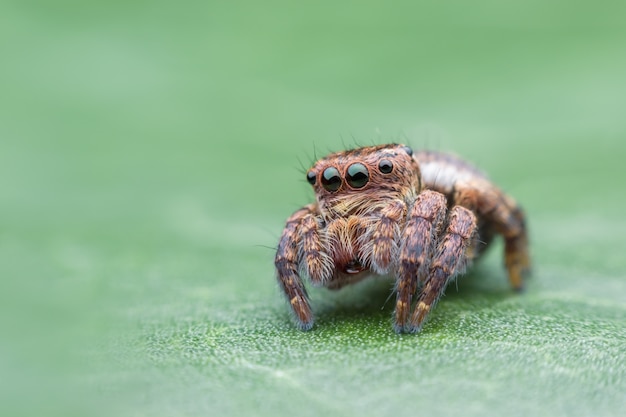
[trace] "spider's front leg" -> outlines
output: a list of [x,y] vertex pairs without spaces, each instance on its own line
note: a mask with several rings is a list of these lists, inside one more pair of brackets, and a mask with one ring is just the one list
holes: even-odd
[[332,274],[332,261],[325,251],[319,233],[319,228],[316,217],[316,204],[308,205],[297,211],[288,219],[280,239],[275,259],[275,263],[279,284],[289,302],[297,322],[297,326],[302,330],[308,330],[312,328],[314,321],[305,287],[299,273],[300,269],[310,278],[313,284],[319,285],[329,279]]
[[416,332],[420,330],[429,312],[434,306],[443,293],[450,280],[458,273],[465,269],[467,262],[467,250],[476,232],[476,218],[473,212],[461,206],[455,206],[450,212],[445,233],[439,241],[430,265],[427,278],[418,298],[416,306],[411,318],[408,330],[410,332]]
[[406,331],[411,331],[408,322],[412,298],[416,291],[418,282],[422,282],[428,270],[437,238],[443,226],[447,210],[446,199],[443,194],[429,190],[425,190],[418,195],[409,213],[407,222],[403,232],[398,265],[396,289],[397,295],[394,319],[394,330],[399,333]]

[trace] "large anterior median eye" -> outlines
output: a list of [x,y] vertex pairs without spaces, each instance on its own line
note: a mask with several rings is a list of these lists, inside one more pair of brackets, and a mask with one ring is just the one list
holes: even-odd
[[369,180],[369,174],[367,168],[363,164],[359,163],[354,163],[348,167],[347,172],[346,178],[349,185],[354,188],[361,188],[365,186]]
[[325,169],[322,175],[321,181],[324,188],[328,191],[333,192],[338,190],[341,186],[342,180],[338,170],[334,167],[330,167]]

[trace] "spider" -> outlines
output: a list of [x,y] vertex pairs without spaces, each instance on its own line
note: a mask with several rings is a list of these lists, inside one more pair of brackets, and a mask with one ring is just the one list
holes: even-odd
[[302,277],[306,278],[313,287],[324,287],[335,290],[359,281],[370,275],[388,275],[394,278],[396,299],[392,327],[398,333],[414,333],[420,331],[428,315],[450,282],[486,250],[496,233],[504,237],[504,260],[511,286],[518,291],[523,288],[523,278],[530,266],[525,216],[516,201],[496,187],[482,172],[463,160],[450,154],[428,151],[413,152],[410,147],[400,144],[386,144],[333,153],[317,161],[305,176],[315,191],[316,202],[302,207],[289,217],[280,239],[275,258],[278,282],[289,303],[299,330],[310,330],[315,322]]

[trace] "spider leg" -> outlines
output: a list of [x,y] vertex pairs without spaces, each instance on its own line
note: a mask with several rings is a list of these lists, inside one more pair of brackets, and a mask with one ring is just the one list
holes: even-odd
[[314,321],[305,287],[298,273],[298,268],[301,256],[299,248],[301,239],[301,227],[304,218],[314,212],[314,205],[309,205],[304,207],[297,211],[287,220],[286,225],[281,236],[275,258],[275,263],[278,281],[280,286],[288,300],[297,322],[297,326],[302,330],[308,330],[312,328]]
[[528,241],[525,218],[523,211],[513,199],[492,185],[478,181],[471,184],[457,186],[454,198],[454,203],[474,211],[480,216],[494,225],[496,231],[503,235],[505,243],[504,248],[504,258],[511,286],[520,291],[523,287],[523,277],[530,271],[530,259],[528,247]]
[[450,280],[458,273],[464,270],[468,261],[466,252],[472,241],[476,228],[476,218],[473,212],[461,206],[456,206],[450,211],[448,224],[445,233],[440,240],[435,254],[430,265],[428,276],[419,296],[408,327],[408,332],[416,332],[421,329],[428,314],[441,296]]
[[308,277],[314,286],[322,286],[332,278],[334,264],[331,256],[326,252],[324,243],[320,235],[318,222],[314,214],[311,212],[303,216],[298,230],[298,234],[301,239],[299,250],[300,270]]
[[[525,216],[521,208],[516,207],[512,210],[511,217],[512,221],[504,222],[505,249],[505,265],[508,271],[511,286],[517,290],[523,289],[523,277],[530,272],[531,263],[528,248],[528,241]],[[510,227],[512,223],[513,227]]]
[[422,282],[429,268],[437,237],[442,229],[447,210],[445,195],[434,191],[426,190],[418,195],[409,213],[408,219],[403,234],[403,243],[400,250],[396,291],[397,295],[394,320],[394,330],[398,333],[409,330],[407,326],[412,298],[416,291],[418,282]]

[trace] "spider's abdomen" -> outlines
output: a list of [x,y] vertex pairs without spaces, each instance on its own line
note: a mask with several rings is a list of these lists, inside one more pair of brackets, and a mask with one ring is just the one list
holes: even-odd
[[477,219],[477,238],[472,243],[468,252],[468,258],[475,258],[481,255],[488,247],[496,232],[492,223],[484,217],[474,204],[465,204],[461,201],[456,201],[454,191],[458,188],[475,187],[479,189],[485,188],[488,183],[491,188],[487,175],[468,162],[452,154],[433,151],[420,151],[415,153],[413,157],[419,164],[424,188],[433,190],[446,195],[449,200],[448,207],[452,208],[455,204],[460,204],[474,211]]
[[446,195],[451,193],[456,183],[461,182],[469,182],[475,180],[487,180],[487,176],[481,171],[469,163],[454,155],[450,154],[432,151],[420,151],[415,153],[413,157],[419,163],[421,174],[423,187],[429,189],[435,190]]

